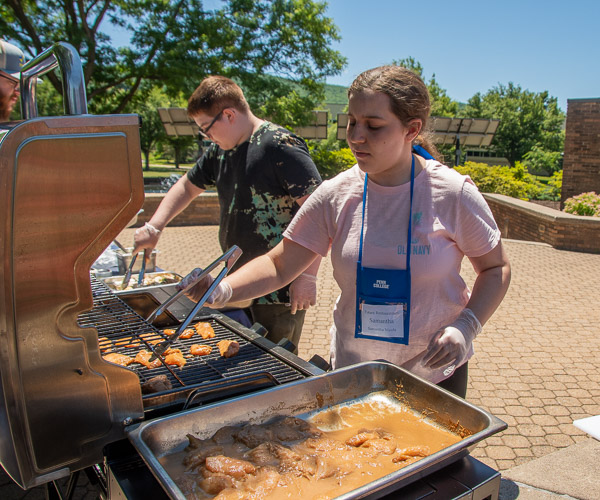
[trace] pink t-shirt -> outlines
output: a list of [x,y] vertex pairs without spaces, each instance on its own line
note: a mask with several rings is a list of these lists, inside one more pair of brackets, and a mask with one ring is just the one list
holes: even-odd
[[[470,292],[460,275],[462,256],[479,257],[491,251],[500,241],[500,233],[487,203],[469,178],[433,160],[428,160],[425,167],[416,177],[414,183],[411,270],[411,302],[409,344],[405,345],[376,340],[355,338],[356,272],[360,240],[364,175],[357,165],[333,178],[322,183],[303,205],[284,233],[285,237],[323,256],[330,250],[335,279],[341,290],[334,309],[334,323],[331,329],[331,361],[334,368],[365,361],[382,359],[408,368],[435,383],[447,377],[440,370],[429,372],[416,363],[424,353],[433,335],[441,328],[453,322],[468,301]],[[364,226],[363,267],[405,269],[406,262],[410,183],[391,187],[382,186],[369,181]]]

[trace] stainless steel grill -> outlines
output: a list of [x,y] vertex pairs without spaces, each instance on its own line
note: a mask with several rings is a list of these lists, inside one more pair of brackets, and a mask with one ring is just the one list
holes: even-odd
[[[255,344],[244,332],[242,328],[233,328],[231,324],[225,324],[220,314],[199,315],[194,321],[208,322],[216,333],[214,338],[202,340],[197,336],[187,339],[178,339],[172,347],[181,349],[185,354],[191,345],[198,343],[209,345],[213,347],[211,354],[204,356],[190,356],[186,358],[187,363],[182,369],[165,365],[150,370],[139,363],[127,366],[137,374],[142,382],[158,375],[167,375],[174,388],[170,393],[170,399],[179,392],[179,399],[190,393],[182,388],[196,390],[195,398],[200,398],[204,389],[215,388],[214,382],[223,382],[217,387],[226,392],[231,392],[234,387],[246,391],[261,388],[265,385],[277,385],[305,378],[309,373],[301,371],[285,362],[272,353]],[[165,339],[167,335],[163,331],[148,323],[104,283],[93,276],[91,280],[93,303],[92,310],[79,315],[78,324],[82,327],[91,327],[97,329],[99,338],[103,337],[110,340],[113,352],[133,357],[144,347],[152,351],[153,345],[147,341],[148,337]],[[233,358],[223,358],[215,345],[221,340],[236,340],[240,345],[239,353]],[[146,407],[162,402],[156,394],[143,396]]]

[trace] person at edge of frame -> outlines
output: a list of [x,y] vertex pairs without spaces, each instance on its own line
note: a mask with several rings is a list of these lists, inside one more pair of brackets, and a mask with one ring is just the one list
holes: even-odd
[[10,120],[10,116],[14,108],[20,97],[20,70],[24,63],[24,54],[18,47],[0,38],[0,122],[6,122]]

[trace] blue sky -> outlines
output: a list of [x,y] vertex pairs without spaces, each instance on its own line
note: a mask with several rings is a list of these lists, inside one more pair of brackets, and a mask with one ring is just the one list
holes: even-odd
[[329,78],[327,83],[347,85],[363,70],[411,56],[422,64],[426,80],[434,74],[438,82],[451,98],[465,103],[476,92],[485,92],[498,84],[512,82],[533,92],[547,91],[558,100],[559,107],[566,112],[568,99],[600,97],[600,27],[600,0],[509,0],[493,1],[457,0],[453,1],[431,0],[410,1],[398,0],[330,0],[327,14],[337,24],[342,40],[334,47],[348,58],[348,65],[340,76]]
[[[348,86],[359,73],[370,68],[411,56],[422,64],[426,81],[435,73],[436,80],[452,99],[465,102],[477,92],[485,93],[494,86],[511,82],[533,92],[547,91],[558,100],[559,107],[566,112],[568,99],[600,97],[600,0],[409,0],[329,0],[326,14],[338,27],[341,41],[333,46],[347,58],[348,63],[341,75],[329,78],[328,83]],[[204,0],[204,6],[209,9],[222,6],[222,0]],[[112,41],[119,43],[118,35]]]

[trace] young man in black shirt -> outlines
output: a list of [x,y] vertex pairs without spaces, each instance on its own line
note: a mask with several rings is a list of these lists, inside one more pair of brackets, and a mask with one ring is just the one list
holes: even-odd
[[[135,232],[135,250],[155,248],[162,231],[173,218],[188,206],[191,201],[210,186],[216,186],[220,205],[219,241],[224,251],[235,243],[244,251],[236,266],[240,266],[271,249],[282,239],[283,232],[299,207],[319,184],[321,179],[303,140],[287,130],[257,117],[251,112],[240,87],[231,80],[220,76],[211,76],[204,79],[189,99],[188,113],[198,125],[202,135],[210,139],[212,143],[192,169],[171,188],[148,223]],[[290,285],[267,296],[256,299],[250,308],[253,321],[260,323],[268,330],[267,338],[276,343],[285,337],[298,345],[306,311],[316,300],[316,278],[319,262],[315,262]]]

